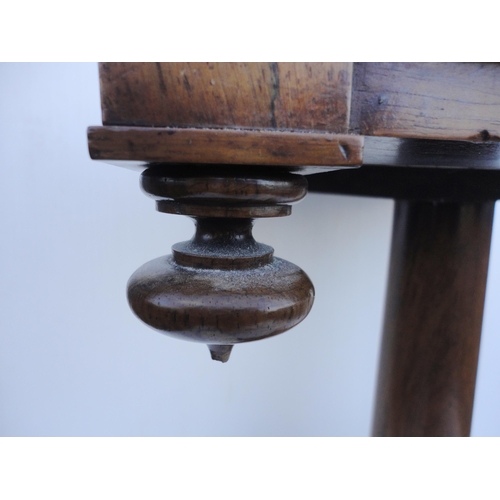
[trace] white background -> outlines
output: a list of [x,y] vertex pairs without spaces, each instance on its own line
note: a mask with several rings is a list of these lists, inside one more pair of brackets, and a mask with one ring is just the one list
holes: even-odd
[[[146,328],[129,310],[124,293],[128,276],[146,261],[170,252],[171,244],[191,238],[193,226],[189,218],[156,213],[153,202],[139,191],[137,173],[89,160],[85,127],[101,124],[97,64],[0,64],[0,156],[2,172],[0,191],[0,436],[367,436],[370,432],[388,263],[393,203],[388,200],[311,194],[294,207],[290,218],[258,221],[254,233],[257,240],[274,246],[277,255],[302,266],[316,286],[316,299],[312,312],[300,326],[275,338],[234,347],[229,363],[212,362],[205,346],[174,340]],[[497,218],[494,230],[472,434],[477,435],[500,435],[500,344],[498,328],[500,324],[500,226]]]

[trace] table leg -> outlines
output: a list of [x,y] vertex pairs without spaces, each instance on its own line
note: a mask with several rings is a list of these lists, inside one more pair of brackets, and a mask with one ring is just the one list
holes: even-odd
[[373,432],[374,436],[467,436],[470,432],[491,237],[494,202],[436,202],[396,201],[386,308]]

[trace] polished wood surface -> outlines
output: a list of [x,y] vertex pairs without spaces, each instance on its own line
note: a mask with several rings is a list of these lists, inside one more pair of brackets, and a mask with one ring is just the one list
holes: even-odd
[[157,200],[164,199],[175,200],[176,202],[205,204],[208,210],[212,207],[210,203],[215,201],[231,205],[238,204],[245,200],[247,204],[256,205],[267,205],[284,204],[298,201],[305,197],[307,190],[307,180],[301,175],[266,174],[265,170],[253,169],[247,169],[235,175],[235,170],[225,167],[212,166],[209,176],[206,169],[202,166],[169,165],[164,167],[159,166],[149,169],[141,175],[141,187],[149,196]]
[[470,431],[490,246],[494,202],[462,203],[446,203],[398,201],[395,209],[392,248],[383,338],[382,342],[374,426],[374,436],[468,436]]
[[321,130],[339,133],[347,133],[352,79],[352,63],[272,63],[101,63],[99,68],[103,125],[131,125],[148,126],[258,128]]
[[314,287],[305,272],[290,262],[274,257],[272,247],[256,242],[252,235],[253,218],[289,215],[290,207],[285,204],[301,200],[307,192],[307,183],[302,176],[284,173],[277,176],[259,177],[252,171],[246,175],[236,176],[226,169],[215,169],[210,173],[198,167],[158,166],[146,170],[141,176],[143,190],[155,199],[159,211],[189,215],[196,219],[196,233],[190,241],[174,244],[171,255],[156,259],[144,265],[133,274],[128,283],[128,297],[131,308],[142,321],[153,328],[170,336],[207,344],[214,360],[226,362],[234,344],[267,338],[292,328],[306,317],[313,305]]
[[356,63],[354,69],[354,78],[350,125],[350,131],[357,134],[378,136],[480,141],[500,141],[500,64],[496,63]]

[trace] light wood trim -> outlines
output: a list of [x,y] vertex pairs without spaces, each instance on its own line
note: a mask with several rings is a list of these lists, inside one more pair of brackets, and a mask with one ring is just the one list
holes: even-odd
[[245,130],[128,127],[89,127],[88,132],[89,149],[91,158],[97,160],[119,160],[153,162],[257,165],[278,166],[360,166],[362,161],[363,138],[359,136],[342,135],[325,133],[309,133]]

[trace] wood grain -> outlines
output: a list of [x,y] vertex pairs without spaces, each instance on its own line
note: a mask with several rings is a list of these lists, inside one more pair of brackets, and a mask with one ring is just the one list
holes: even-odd
[[374,430],[375,436],[467,436],[470,431],[490,246],[494,201],[479,203],[441,203],[398,201],[396,204],[384,330],[380,364]]
[[104,125],[155,127],[239,128],[322,131],[380,136],[480,141],[500,141],[500,64],[480,63],[237,63],[100,63],[101,106]]
[[246,130],[215,129],[155,128],[141,127],[89,127],[88,132],[89,151],[92,159],[156,162],[284,166],[359,166],[362,161],[362,153],[363,137],[324,133],[311,133]]
[[[281,203],[299,200],[306,194],[307,182],[300,176],[288,174],[259,179],[251,174],[237,178],[228,171],[225,178],[221,170],[213,177],[201,174],[199,169],[155,166],[142,173],[142,189],[159,201],[159,210],[172,213],[171,206],[164,211],[164,204],[175,204],[179,213],[188,214],[195,219],[196,233],[190,241],[175,244],[172,248],[172,255],[151,261],[137,270],[129,280],[128,295],[130,306],[138,317],[148,325],[170,336],[207,344],[214,359],[226,362],[233,344],[267,338],[292,328],[306,317],[312,306],[314,298],[314,287],[304,271],[291,263],[273,256],[273,247],[254,241],[252,233],[253,217],[288,215],[290,207]],[[254,213],[255,210],[271,211],[279,209],[273,213]]]
[[217,272],[176,264],[171,255],[152,260],[139,268],[130,278],[127,287],[129,304],[136,315],[149,326],[165,334],[179,339],[205,343],[209,345],[231,345],[264,339],[291,329],[306,317],[312,307],[314,299],[314,288],[308,276],[299,268],[290,262],[274,257],[271,263],[256,269],[230,270],[218,269]]
[[253,169],[241,169],[237,172],[229,168],[213,168],[208,172],[206,168],[195,166],[180,166],[169,165],[150,168],[141,174],[141,188],[149,196],[157,200],[163,199],[189,203],[210,204],[214,203],[230,205],[241,203],[245,205],[271,205],[297,202],[307,195],[307,181],[303,176],[280,173],[275,175],[262,173]]
[[357,63],[354,68],[352,109],[350,130],[354,133],[379,136],[467,140],[476,141],[500,141],[500,65],[487,63]]
[[184,127],[233,127],[323,130],[340,133],[348,132],[352,76],[352,63],[101,63],[99,67],[103,125],[167,126]]

